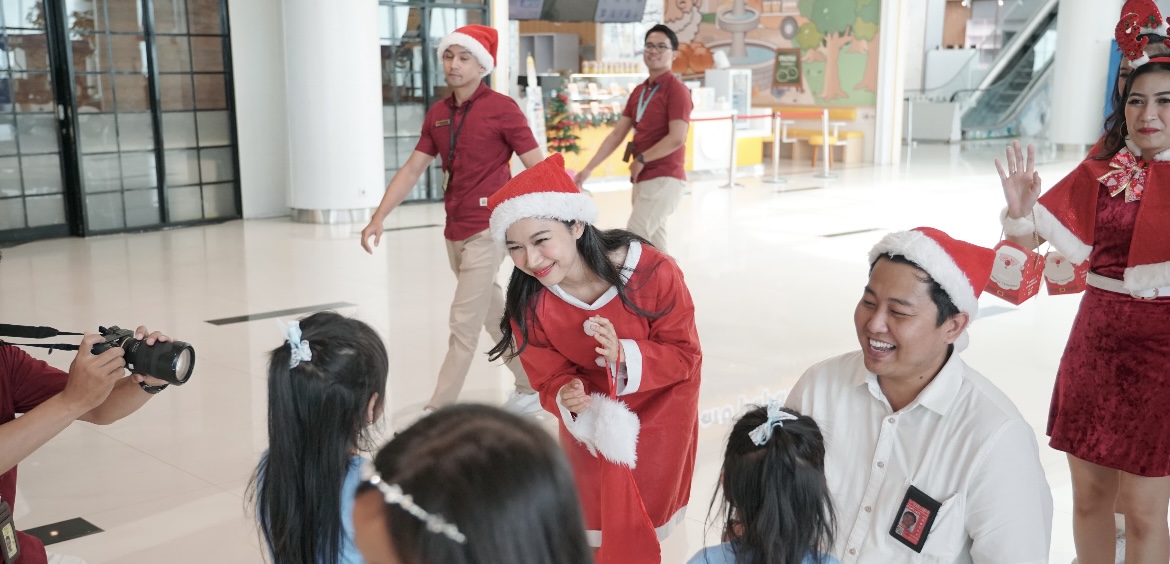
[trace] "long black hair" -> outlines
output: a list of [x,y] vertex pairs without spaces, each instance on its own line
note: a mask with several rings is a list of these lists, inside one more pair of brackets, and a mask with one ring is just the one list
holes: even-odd
[[[383,482],[397,485],[422,509],[456,526],[466,543],[457,543],[443,534],[430,531],[423,521],[394,504],[384,504],[389,537],[398,560],[404,564],[591,564],[593,552],[586,541],[584,523],[573,477],[563,453],[550,434],[530,422],[492,406],[460,404],[441,408],[395,436],[375,457],[374,465]],[[358,488],[358,496],[375,489],[368,482]]]
[[[630,287],[622,277],[625,268],[614,264],[610,257],[614,252],[629,246],[634,240],[645,246],[653,246],[647,240],[631,232],[619,229],[601,230],[586,222],[580,222],[583,228],[583,235],[576,240],[576,248],[588,271],[605,281],[617,289],[618,296],[626,308],[643,317],[657,318],[667,314],[674,305],[669,303],[662,311],[646,312],[633,303],[630,293],[637,288]],[[503,337],[489,352],[489,359],[494,361],[502,357],[509,361],[518,356],[529,344],[529,320],[533,317],[544,286],[538,279],[514,267],[507,289],[505,304],[505,314],[499,322]],[[562,221],[563,225],[571,232],[575,221]],[[518,340],[512,329],[512,321],[517,325],[520,334]],[[625,272],[626,277],[633,273]]]
[[737,564],[800,564],[809,555],[816,564],[823,562],[823,552],[832,549],[836,527],[836,518],[824,473],[825,444],[821,431],[813,419],[788,409],[782,410],[798,417],[775,426],[769,440],[762,446],[754,443],[749,434],[768,420],[766,407],[756,406],[736,422],[730,434],[724,457],[720,483],[711,502],[711,511],[718,505],[717,517],[723,521],[723,538],[733,543]]
[[291,350],[287,341],[270,352],[268,387],[268,425],[269,447],[249,484],[249,499],[254,501],[260,528],[275,564],[336,563],[342,543],[341,490],[353,450],[368,445],[366,414],[373,394],[379,394],[375,411],[379,411],[384,398],[388,371],[388,355],[380,337],[368,324],[331,312],[319,312],[300,320],[301,338],[308,341],[312,358],[290,368]]
[[[1125,110],[1133,85],[1138,77],[1154,72],[1170,72],[1170,62],[1150,61],[1134,69],[1127,80],[1123,93],[1115,101],[1113,110],[1105,122],[1106,135],[1100,151],[1089,156],[1095,160],[1109,160],[1126,145],[1126,140],[1128,136],[1128,126],[1125,121]],[[1148,155],[1151,159],[1154,155]]]

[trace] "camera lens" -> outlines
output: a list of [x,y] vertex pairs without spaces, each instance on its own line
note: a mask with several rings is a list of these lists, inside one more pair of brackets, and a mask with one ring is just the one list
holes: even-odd
[[157,378],[178,385],[184,384],[189,378],[194,365],[195,357],[193,348],[189,343],[178,341],[157,342],[151,346],[146,345],[145,341],[130,339],[124,347],[127,351],[126,358],[127,365],[133,372]]

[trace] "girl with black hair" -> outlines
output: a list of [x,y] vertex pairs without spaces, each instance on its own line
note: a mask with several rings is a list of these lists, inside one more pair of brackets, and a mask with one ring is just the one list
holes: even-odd
[[592,564],[571,472],[553,437],[534,424],[508,412],[488,406],[465,404],[445,407],[413,424],[384,446],[364,472],[354,505],[356,543],[369,564]]
[[501,328],[505,337],[492,349],[492,359],[519,357],[544,408],[558,417],[563,446],[574,470],[592,545],[599,546],[598,561],[637,564],[661,561],[660,543],[682,519],[689,496],[697,442],[697,404],[702,356],[695,326],[694,304],[676,262],[639,237],[621,230],[601,231],[593,226],[598,210],[590,197],[580,192],[564,169],[563,157],[557,154],[518,175],[488,200],[492,235],[507,248],[515,266],[509,285]]
[[824,473],[825,444],[821,431],[813,419],[774,403],[766,407],[755,407],[737,420],[729,436],[719,484],[711,504],[723,521],[722,544],[705,548],[689,560],[688,564],[838,564],[836,559],[821,552],[833,545],[836,520]]
[[388,371],[388,356],[382,340],[368,324],[331,312],[320,312],[289,324],[287,341],[270,353],[268,388],[268,422],[269,450],[263,455],[249,486],[249,498],[254,500],[260,529],[274,564],[360,564],[364,562],[353,544],[352,506],[363,459],[358,452],[371,443],[365,431],[381,415]]

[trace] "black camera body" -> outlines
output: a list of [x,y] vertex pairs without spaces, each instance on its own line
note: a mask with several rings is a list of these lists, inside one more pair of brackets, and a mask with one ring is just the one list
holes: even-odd
[[178,341],[157,342],[153,345],[147,345],[144,340],[134,339],[134,331],[112,326],[108,328],[99,326],[99,333],[104,339],[92,347],[92,354],[97,355],[116,346],[124,349],[126,366],[134,373],[157,378],[176,385],[183,385],[189,378],[194,367],[195,356],[193,348],[189,343]]

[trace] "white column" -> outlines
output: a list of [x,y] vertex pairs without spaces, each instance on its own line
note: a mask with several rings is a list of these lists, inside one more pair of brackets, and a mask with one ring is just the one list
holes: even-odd
[[906,63],[906,38],[909,34],[909,0],[884,0],[881,5],[880,29],[882,38],[880,45],[874,152],[874,163],[878,165],[894,164],[900,161],[903,134],[904,79]]
[[285,64],[289,145],[289,204],[294,220],[318,223],[365,223],[384,192],[384,170],[380,56],[378,36],[378,3],[371,1],[324,2],[319,0],[285,0],[283,6]]
[[1106,80],[1109,72],[1110,41],[1120,14],[1121,0],[1060,0],[1057,24],[1057,35],[1054,74],[1050,100],[1049,140],[1057,144],[1092,145],[1097,141],[1102,132]]
[[233,76],[238,142],[242,212],[244,218],[264,218],[288,215],[288,174],[289,160],[285,81],[285,64],[280,0],[248,0],[228,2],[231,35]]
[[[518,92],[516,84],[518,74],[515,65],[516,56],[512,50],[512,35],[513,27],[508,18],[509,2],[499,1],[494,1],[489,3],[491,26],[498,32],[497,62],[496,67],[491,76],[490,83],[493,89],[506,95],[510,95],[514,92]],[[518,23],[515,28],[518,34]]]

